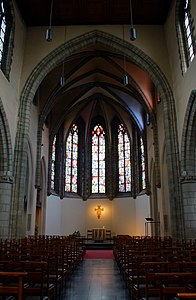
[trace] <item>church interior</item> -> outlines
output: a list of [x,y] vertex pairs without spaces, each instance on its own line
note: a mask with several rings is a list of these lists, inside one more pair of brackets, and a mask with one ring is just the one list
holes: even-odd
[[[158,245],[163,239],[167,243],[181,241],[191,244],[196,237],[196,117],[195,60],[196,48],[195,35],[196,3],[192,0],[89,0],[68,1],[58,0],[0,0],[0,189],[0,238],[2,242],[14,240],[40,238],[39,243],[45,237],[59,239],[59,244],[65,243],[63,238],[77,237],[77,261],[84,257],[83,240],[92,240],[97,243],[104,242],[114,245],[114,254],[125,278],[132,286],[123,267],[120,246],[146,239]],[[136,299],[141,299],[138,292],[133,291],[137,295]]]

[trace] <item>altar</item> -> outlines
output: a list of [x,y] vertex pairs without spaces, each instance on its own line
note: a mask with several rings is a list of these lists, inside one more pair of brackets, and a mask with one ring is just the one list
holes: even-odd
[[92,231],[92,239],[95,241],[104,241],[106,238],[106,229],[104,228],[93,228]]

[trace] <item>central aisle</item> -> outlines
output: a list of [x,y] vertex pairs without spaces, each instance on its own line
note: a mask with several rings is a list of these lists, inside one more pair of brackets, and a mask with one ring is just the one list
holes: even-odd
[[119,270],[115,260],[111,259],[86,259],[81,262],[78,266],[74,273],[74,274],[68,282],[64,293],[61,299],[64,300],[129,300],[130,298],[124,282],[122,278]]

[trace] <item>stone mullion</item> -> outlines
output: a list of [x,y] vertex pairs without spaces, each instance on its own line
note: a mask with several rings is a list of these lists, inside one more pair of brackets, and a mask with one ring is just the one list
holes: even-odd
[[133,130],[132,136],[131,147],[131,164],[132,168],[131,172],[132,180],[132,197],[135,199],[139,191],[139,180],[138,176],[139,172],[138,163],[138,147],[137,138],[137,134],[136,130]]
[[105,158],[108,158],[104,161],[106,161],[106,190],[107,196],[111,201],[113,198],[113,186],[112,184],[113,180],[112,176],[113,164],[112,156],[113,152],[112,142],[111,138],[109,134],[106,135],[106,136],[108,135],[108,137],[106,141],[106,145]]
[[35,182],[35,186],[36,188],[40,188],[40,172],[41,164],[40,166],[41,152],[42,135],[43,126],[44,122],[43,118],[44,120],[43,116],[41,116],[38,123],[37,138],[37,143],[36,160],[36,165]]
[[[65,154],[65,143],[64,130],[64,126],[62,125],[59,131],[58,136],[57,146],[56,148],[58,149],[57,156],[57,161],[55,167],[55,192],[60,195],[60,198],[63,199],[64,197],[65,192],[64,188],[65,184],[65,158],[64,160]],[[56,175],[57,173],[57,177]]]
[[84,175],[83,192],[83,200],[87,200],[90,195],[90,185],[91,173],[90,175],[91,167],[91,142],[90,144],[91,138],[85,138],[85,140],[89,142],[85,143],[84,154],[85,152],[84,159]]
[[[153,133],[154,149],[155,163],[156,181],[156,187],[160,188],[161,187],[161,183],[160,166],[160,160],[159,147],[158,130],[156,117],[155,114],[152,118]],[[148,173],[149,172],[145,173],[148,174]]]

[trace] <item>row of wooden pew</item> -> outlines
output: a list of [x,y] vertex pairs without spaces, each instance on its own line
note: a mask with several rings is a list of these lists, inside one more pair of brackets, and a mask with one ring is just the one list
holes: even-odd
[[78,264],[83,258],[85,251],[85,243],[83,238],[71,236],[33,236],[17,240],[0,240],[0,299],[12,300],[15,299],[35,300],[39,299],[48,300],[59,299],[61,291],[66,285],[67,280],[73,273]]
[[165,238],[157,237],[133,237],[126,235],[120,235],[114,238],[114,255],[130,293],[131,299],[196,299],[196,241],[175,241],[170,237]]

